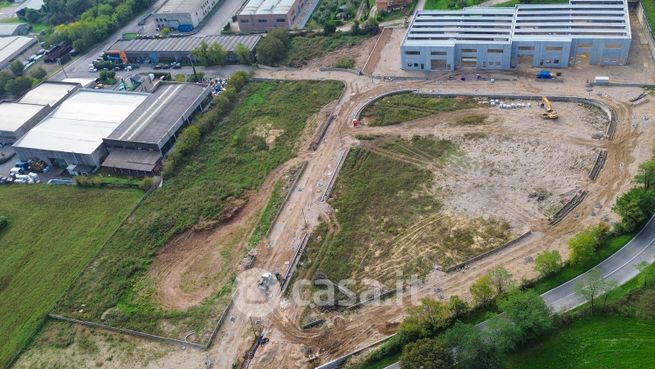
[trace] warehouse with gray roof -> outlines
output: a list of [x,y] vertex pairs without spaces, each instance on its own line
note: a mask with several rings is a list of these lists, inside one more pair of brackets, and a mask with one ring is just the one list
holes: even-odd
[[152,93],[141,93],[86,89],[77,90],[41,119],[36,125],[13,144],[14,149],[21,160],[40,159],[56,167],[65,168],[72,166],[83,166],[96,169],[102,165],[114,170],[134,174],[154,173],[159,169],[163,157],[173,145],[180,130],[190,123],[195,114],[204,110],[210,103],[210,90],[207,86],[198,84],[160,82]]
[[218,43],[227,53],[227,62],[238,62],[238,58],[234,52],[237,45],[242,44],[253,53],[257,44],[262,37],[261,35],[224,35],[222,36],[207,36],[171,37],[159,39],[150,39],[120,40],[113,44],[108,51],[109,53],[116,52],[124,52],[130,62],[135,62],[139,63],[149,61],[156,63],[163,61],[169,61],[188,62],[192,56],[192,52],[204,42],[209,45]]
[[519,4],[512,8],[496,8],[476,7],[450,11],[418,11],[414,16],[401,45],[401,69],[414,71],[449,70],[464,68],[491,69],[507,69],[523,64],[539,67],[566,67],[572,64],[623,65],[627,63],[631,39],[631,32],[627,0],[570,0],[570,4]]
[[0,70],[5,69],[15,60],[23,61],[27,59],[39,49],[39,44],[36,38],[24,36],[10,36],[8,37],[0,37]]
[[190,32],[198,26],[212,10],[219,0],[168,0],[153,16],[157,25],[158,29],[162,29],[166,27],[170,29],[182,32]]

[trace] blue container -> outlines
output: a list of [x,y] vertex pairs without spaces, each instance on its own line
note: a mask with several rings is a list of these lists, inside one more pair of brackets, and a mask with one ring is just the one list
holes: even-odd
[[178,26],[178,31],[181,32],[190,32],[193,30],[193,26],[189,24],[182,24]]

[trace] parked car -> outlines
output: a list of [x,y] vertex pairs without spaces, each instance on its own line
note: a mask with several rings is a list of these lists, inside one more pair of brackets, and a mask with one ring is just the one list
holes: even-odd
[[153,68],[153,69],[158,70],[158,69],[162,69],[162,66],[159,64],[155,64]]

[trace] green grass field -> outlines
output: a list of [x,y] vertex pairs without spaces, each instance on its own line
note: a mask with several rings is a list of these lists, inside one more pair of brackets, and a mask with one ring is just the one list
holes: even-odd
[[305,65],[309,60],[321,57],[328,53],[336,50],[342,48],[355,46],[360,43],[371,37],[367,35],[353,35],[337,33],[331,36],[315,35],[297,36],[291,37],[289,49],[285,58],[281,64],[293,67],[299,67]]
[[140,190],[84,189],[62,186],[31,185],[27,186],[15,185],[0,187],[0,214],[7,216],[11,222],[8,228],[0,232],[0,318],[0,367],[4,367],[12,359],[39,327],[43,319],[76,276],[98,251],[105,241],[143,195]]
[[[457,219],[440,213],[441,205],[438,195],[431,190],[435,176],[428,168],[432,165],[441,165],[452,155],[456,155],[457,148],[452,142],[431,137],[415,137],[410,140],[386,139],[367,143],[365,148],[352,149],[347,157],[336,181],[330,202],[335,210],[335,215],[321,224],[310,239],[301,271],[303,277],[310,278],[317,272],[325,273],[331,280],[372,278],[389,285],[394,281],[396,271],[401,271],[406,275],[417,274],[423,276],[437,264],[446,267],[498,246],[510,238],[509,224],[491,219]],[[475,240],[494,240],[494,243],[479,243]]]
[[385,97],[372,104],[364,110],[363,117],[368,120],[368,124],[372,126],[383,126],[395,124],[429,116],[441,112],[445,112],[471,108],[476,107],[478,103],[473,99],[469,98],[463,99],[434,97],[417,95],[412,93],[406,93]]
[[[235,199],[244,197],[246,191],[258,189],[269,173],[295,155],[299,139],[309,116],[319,111],[324,105],[338,97],[343,87],[342,83],[334,81],[300,81],[296,82],[268,81],[251,83],[244,88],[234,109],[222,123],[204,137],[198,149],[180,165],[179,175],[166,179],[164,187],[152,193],[104,249],[98,262],[88,269],[59,304],[58,311],[70,315],[74,307],[84,303],[88,306],[83,313],[75,313],[73,317],[97,321],[107,309],[115,307],[111,316],[105,322],[114,325],[181,337],[192,329],[199,333],[195,339],[204,341],[203,333],[211,329],[211,318],[221,314],[220,303],[229,293],[233,277],[228,267],[217,271],[217,277],[224,286],[202,304],[183,311],[163,310],[153,296],[152,286],[139,279],[147,270],[156,250],[174,236],[201,222],[217,220],[235,208]],[[228,261],[233,257],[242,258],[233,250],[225,250],[224,258]],[[263,136],[273,133],[277,135],[270,147]],[[162,322],[167,322],[166,331],[162,331]]]
[[586,317],[574,322],[568,327],[557,331],[541,339],[516,353],[510,355],[507,361],[507,369],[588,369],[622,369],[655,368],[655,321],[643,320],[635,318],[606,316]]

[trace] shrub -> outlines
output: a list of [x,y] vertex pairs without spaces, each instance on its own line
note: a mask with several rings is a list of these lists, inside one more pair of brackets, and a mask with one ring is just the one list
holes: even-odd
[[560,253],[556,249],[551,251],[546,251],[539,254],[535,259],[535,269],[540,275],[542,277],[549,275],[558,271],[562,268],[562,261]]
[[32,70],[30,74],[31,74],[32,78],[39,80],[43,80],[47,75],[47,71],[41,67],[35,68],[37,69]]
[[9,218],[3,215],[0,215],[0,231],[1,231],[8,227],[10,223]]
[[444,343],[433,339],[422,339],[405,346],[400,361],[402,369],[449,369],[453,367],[454,363],[452,352]]
[[153,178],[151,177],[144,177],[141,182],[139,186],[143,191],[146,191],[152,188],[153,186]]
[[355,60],[352,58],[340,58],[334,65],[335,68],[338,68],[351,69],[355,67]]
[[604,222],[596,226],[591,227],[577,234],[569,240],[568,244],[571,254],[570,260],[573,265],[584,265],[592,259],[597,248],[606,238],[609,233],[609,227]]

